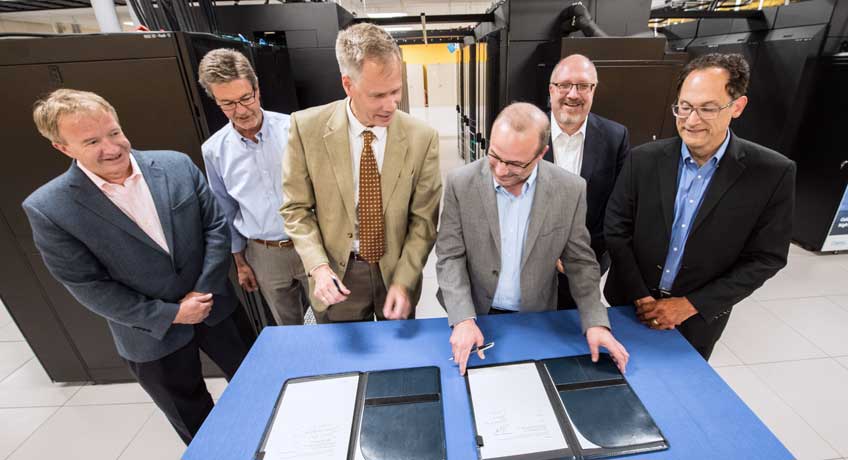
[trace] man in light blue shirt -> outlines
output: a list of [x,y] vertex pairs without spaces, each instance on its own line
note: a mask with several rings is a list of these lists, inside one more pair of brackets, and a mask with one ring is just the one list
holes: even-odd
[[284,228],[284,223],[278,211],[282,204],[282,160],[286,150],[290,116],[261,109],[257,78],[247,58],[231,48],[210,51],[202,60],[199,67],[200,83],[230,121],[203,144],[202,148],[210,189],[225,212],[232,237],[232,251],[237,267],[239,284],[248,291],[260,290],[278,325],[292,325],[303,324],[304,314],[309,305],[306,293],[307,279],[301,262]]

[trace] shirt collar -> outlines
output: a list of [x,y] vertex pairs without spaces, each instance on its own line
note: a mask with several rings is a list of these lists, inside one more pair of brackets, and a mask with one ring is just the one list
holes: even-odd
[[364,131],[368,130],[373,133],[378,141],[383,140],[387,133],[387,127],[380,126],[368,127],[364,126],[356,117],[353,113],[351,107],[351,101],[348,97],[345,104],[349,125],[349,132],[355,137],[361,136]]
[[[539,166],[537,162],[531,174],[522,186],[522,195],[526,193],[528,190],[534,186],[538,173]],[[506,192],[505,188],[499,184],[493,176],[493,182],[496,192],[502,190]]]
[[[99,189],[104,190],[110,186],[118,186],[118,184],[113,184],[105,180],[85,167],[77,160],[76,164],[83,172]],[[128,181],[133,180],[138,177],[141,177],[141,172],[137,162],[133,155],[130,153],[130,159],[132,171],[129,177],[125,180],[124,185]]]
[[[550,115],[551,129],[551,139],[556,140],[560,134],[565,134],[569,138],[573,136],[570,136],[561,129],[554,116],[552,111]],[[583,136],[585,138],[588,119],[588,115],[576,133],[575,131],[575,135],[580,132]]]
[[[259,131],[256,136],[258,143],[261,143],[268,134],[270,130],[268,121],[267,114],[264,110],[260,108],[262,115],[262,125]],[[229,125],[232,131],[237,136],[237,138],[243,142],[253,142],[253,141],[245,137],[237,130],[232,122],[230,122]]]
[[[720,146],[716,153],[712,156],[708,162],[716,165],[720,162],[726,152],[731,137],[731,133],[728,127],[724,142]],[[691,153],[688,148],[685,142],[681,142],[681,158],[686,162],[690,162],[694,163],[694,159],[692,158]]]

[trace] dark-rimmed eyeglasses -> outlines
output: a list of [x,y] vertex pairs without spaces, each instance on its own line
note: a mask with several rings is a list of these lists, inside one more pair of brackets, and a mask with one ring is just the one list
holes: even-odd
[[254,89],[250,94],[246,95],[235,101],[227,100],[216,100],[217,105],[224,111],[230,111],[235,110],[238,104],[246,108],[255,101],[256,89]]
[[594,83],[581,83],[559,82],[551,82],[550,85],[554,86],[558,90],[563,93],[568,93],[572,88],[576,88],[578,93],[586,93],[593,89],[597,85]]
[[500,163],[513,170],[524,170],[528,168],[538,157],[543,151],[538,152],[531,160],[525,163],[521,163],[512,161],[504,160],[494,153],[490,151],[487,154],[488,157]]
[[710,105],[699,107],[695,107],[688,104],[673,104],[671,107],[673,115],[678,118],[685,119],[689,118],[692,112],[696,112],[698,116],[701,120],[709,120],[716,119],[721,111],[731,106],[737,99],[730,100],[730,102],[723,106]]

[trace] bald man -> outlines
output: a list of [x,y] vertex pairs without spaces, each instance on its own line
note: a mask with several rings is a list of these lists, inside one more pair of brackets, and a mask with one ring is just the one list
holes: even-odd
[[[593,63],[585,56],[574,54],[561,60],[552,72],[549,87],[551,107],[551,139],[544,159],[555,164],[561,168],[585,179],[587,208],[586,226],[591,236],[591,247],[599,264],[601,275],[611,266],[603,231],[606,206],[625,158],[630,151],[628,129],[620,124],[590,112],[598,82],[597,72]],[[570,292],[566,277],[563,273],[568,271],[568,267],[558,266],[559,272],[558,309],[576,309],[575,301]]]
[[452,172],[447,178],[441,224],[436,243],[438,283],[440,287],[437,297],[447,311],[453,331],[450,340],[455,361],[464,375],[471,347],[484,345],[484,337],[476,322],[477,315],[535,312],[555,309],[557,293],[556,264],[562,262],[567,268],[567,281],[578,301],[581,323],[593,360],[597,362],[599,346],[605,347],[623,373],[628,359],[627,351],[611,334],[606,310],[600,300],[598,265],[589,244],[590,238],[585,226],[585,181],[541,160],[547,149],[550,127],[547,116],[533,104],[515,103],[506,107],[493,122],[488,156]]

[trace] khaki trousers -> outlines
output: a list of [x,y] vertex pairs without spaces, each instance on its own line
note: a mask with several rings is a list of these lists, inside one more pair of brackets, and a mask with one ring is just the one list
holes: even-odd
[[253,270],[262,295],[269,306],[277,325],[302,325],[304,321],[304,314],[309,307],[308,282],[302,263],[293,246],[285,247],[269,247],[249,239],[245,252],[245,257]]

